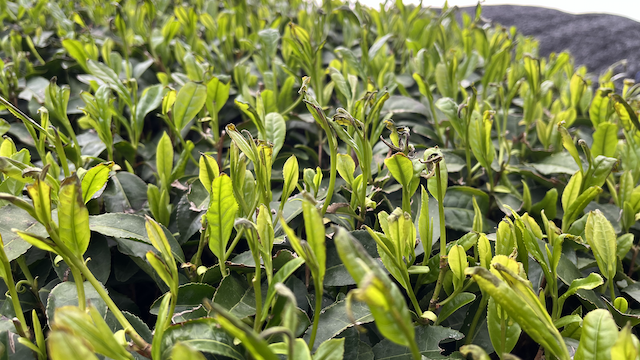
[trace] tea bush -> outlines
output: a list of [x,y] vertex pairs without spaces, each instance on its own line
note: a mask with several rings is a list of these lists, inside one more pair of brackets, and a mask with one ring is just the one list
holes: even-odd
[[4,1],[0,1],[1,110],[0,183],[0,273],[5,287],[0,309],[0,339],[4,358],[73,359],[453,359],[526,358],[637,359],[639,347],[634,328],[639,323],[638,246],[640,207],[639,87],[616,73],[616,64],[595,79],[566,52],[539,57],[537,41],[482,18],[480,4],[474,16],[446,6],[438,11],[397,3],[376,9],[330,0],[318,5],[304,1],[198,0],[187,3],[162,0],[106,2],[90,1]]

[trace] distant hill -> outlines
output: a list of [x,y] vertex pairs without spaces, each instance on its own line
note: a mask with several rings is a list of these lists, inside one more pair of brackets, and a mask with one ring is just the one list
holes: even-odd
[[[586,65],[591,73],[597,76],[612,64],[623,59],[628,59],[627,77],[636,79],[640,83],[640,27],[640,23],[621,16],[602,14],[589,14],[575,15],[552,9],[526,6],[500,5],[496,6],[483,6],[483,17],[505,26],[516,26],[523,34],[533,36],[539,39],[540,45],[540,55],[547,56],[552,52],[559,52],[568,49],[575,58],[576,65]],[[475,7],[460,8],[468,12],[475,13]]]

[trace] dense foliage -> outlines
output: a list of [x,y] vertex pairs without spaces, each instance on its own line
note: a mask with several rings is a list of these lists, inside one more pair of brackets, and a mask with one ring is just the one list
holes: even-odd
[[73,359],[398,359],[493,358],[595,359],[637,359],[640,349],[634,326],[640,324],[638,270],[640,199],[639,89],[612,69],[594,78],[565,52],[539,57],[537,41],[483,19],[479,5],[475,15],[446,7],[438,11],[396,3],[376,9],[329,0],[320,5],[294,0],[199,0],[186,3],[162,0],[106,2],[94,1],[0,1],[0,100],[1,104],[0,187],[0,273],[4,295],[0,303],[2,358]]

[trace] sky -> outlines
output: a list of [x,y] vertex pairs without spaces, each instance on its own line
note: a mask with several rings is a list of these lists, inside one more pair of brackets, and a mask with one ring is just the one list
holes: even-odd
[[[536,6],[550,8],[574,14],[593,13],[604,13],[624,16],[640,22],[640,0],[539,0],[487,0],[483,2],[484,6],[509,4],[513,5]],[[449,6],[476,6],[477,0],[449,0]],[[423,0],[423,6],[441,7],[444,3],[444,0]],[[382,0],[360,0],[361,3],[371,6],[377,6]],[[407,4],[411,3],[417,4],[420,0],[403,0]]]

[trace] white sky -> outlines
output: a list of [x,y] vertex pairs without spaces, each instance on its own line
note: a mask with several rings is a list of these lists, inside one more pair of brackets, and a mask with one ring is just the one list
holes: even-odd
[[[507,4],[514,5],[537,6],[555,9],[570,13],[578,14],[587,13],[604,13],[624,16],[640,22],[640,0],[505,0],[485,0],[482,5],[502,5]],[[450,6],[475,6],[478,0],[451,0],[448,2]],[[423,6],[441,7],[444,3],[444,0],[423,0]],[[382,0],[360,0],[360,2],[369,6],[377,6]],[[410,3],[417,4],[420,0],[404,0],[404,3]]]

